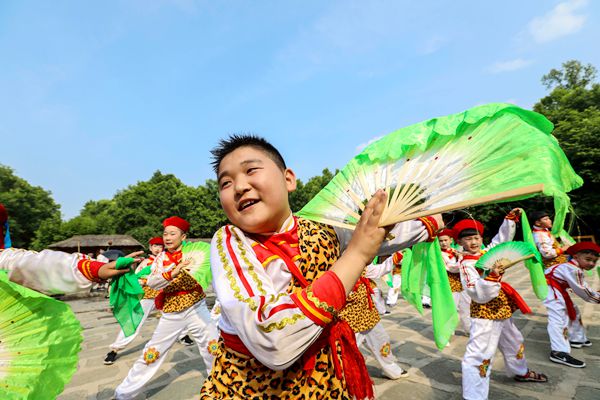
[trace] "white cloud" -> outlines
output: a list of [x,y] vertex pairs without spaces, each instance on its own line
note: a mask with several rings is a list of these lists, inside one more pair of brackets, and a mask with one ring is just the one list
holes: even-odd
[[369,140],[368,142],[359,144],[355,149],[357,153],[359,153],[363,150],[369,145],[374,142],[382,138],[385,135],[380,135]]
[[544,15],[534,18],[528,25],[529,31],[537,43],[543,43],[552,41],[561,37],[575,33],[581,29],[585,23],[588,16],[580,12],[576,14],[576,12],[587,6],[588,0],[570,0],[558,4],[550,11]]
[[533,60],[527,60],[518,58],[513,60],[498,62],[488,67],[488,71],[495,74],[495,73],[510,72],[522,69],[532,64]]

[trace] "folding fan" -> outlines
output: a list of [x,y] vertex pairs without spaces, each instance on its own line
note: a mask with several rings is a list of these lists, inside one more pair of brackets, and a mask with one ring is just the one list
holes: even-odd
[[210,267],[210,244],[201,241],[195,242],[189,242],[185,241],[182,246],[182,251],[183,259],[193,259],[188,269],[190,274],[196,279],[201,286],[205,289],[211,284],[212,279],[212,275]]
[[6,274],[0,274],[0,399],[53,399],[60,394],[76,370],[82,337],[82,327],[68,305],[9,281]]
[[566,193],[582,185],[582,180],[573,170],[555,138],[550,134],[553,125],[542,115],[507,104],[494,103],[473,108],[464,112],[419,123],[391,133],[368,146],[348,163],[297,215],[326,224],[353,229],[366,203],[379,188],[386,189],[388,200],[379,224],[385,226],[420,217],[481,204],[527,198],[540,193],[554,197],[556,213],[555,226],[561,227],[570,203]]
[[514,266],[525,266],[525,261],[534,258],[540,254],[537,251],[531,244],[523,242],[505,242],[499,244],[488,251],[479,259],[475,265],[476,268],[483,270],[483,277],[487,277],[497,263],[504,271]]

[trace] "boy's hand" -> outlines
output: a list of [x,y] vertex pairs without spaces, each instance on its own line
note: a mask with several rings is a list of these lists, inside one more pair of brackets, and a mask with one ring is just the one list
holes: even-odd
[[387,200],[387,196],[386,192],[382,190],[378,190],[366,205],[360,219],[357,224],[353,235],[346,252],[357,260],[364,267],[375,257],[387,233],[387,229],[379,227],[379,221]]
[[145,258],[143,257],[144,251],[136,251],[125,256],[125,257],[130,258],[134,258],[136,263],[140,262]]
[[98,271],[98,275],[100,279],[105,280],[118,276],[123,275],[128,272],[129,272],[129,268],[119,269],[115,269],[116,263],[114,262],[110,262],[101,266]]
[[173,269],[171,273],[171,277],[174,278],[180,274],[182,270],[190,271],[187,267],[191,264],[192,260],[191,258],[187,258],[181,262]]

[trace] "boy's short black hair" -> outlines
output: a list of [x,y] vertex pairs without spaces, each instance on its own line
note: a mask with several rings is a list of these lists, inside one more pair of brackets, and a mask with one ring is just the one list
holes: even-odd
[[461,239],[465,237],[470,236],[479,235],[479,232],[475,229],[469,228],[461,231],[458,236],[458,239]]
[[212,157],[213,161],[211,163],[216,174],[223,159],[223,158],[237,149],[245,146],[252,147],[262,151],[268,155],[275,163],[279,167],[284,170],[287,168],[284,159],[275,147],[263,138],[252,134],[234,134],[225,139],[221,139],[216,147],[211,150]]

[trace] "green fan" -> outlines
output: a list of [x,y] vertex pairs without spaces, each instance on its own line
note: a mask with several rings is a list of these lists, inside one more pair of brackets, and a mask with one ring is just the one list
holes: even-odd
[[76,370],[82,337],[82,327],[75,317],[69,305],[51,298],[7,280],[3,273],[0,277],[0,399],[55,399],[62,391]]
[[210,267],[210,245],[211,244],[199,241],[197,242],[184,242],[182,248],[183,259],[191,258],[192,262],[189,268],[190,273],[205,290],[211,283],[212,279],[212,275]]
[[567,192],[581,186],[583,181],[573,170],[557,141],[551,134],[553,126],[544,116],[507,104],[492,103],[470,109],[464,112],[430,120],[404,128],[389,134],[368,146],[348,163],[298,214],[304,218],[339,227],[354,229],[366,203],[379,188],[388,192],[388,201],[379,224],[385,226],[420,217],[486,203],[523,199],[541,193],[554,197],[556,213],[555,226],[561,227],[570,204]]
[[513,241],[515,242],[502,242],[488,251],[476,262],[475,267],[484,271],[483,277],[487,277],[497,263],[504,271],[515,266],[525,266],[525,261],[534,258],[539,257],[539,254],[533,246],[529,243]]

